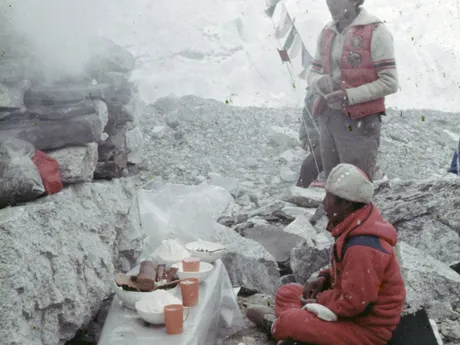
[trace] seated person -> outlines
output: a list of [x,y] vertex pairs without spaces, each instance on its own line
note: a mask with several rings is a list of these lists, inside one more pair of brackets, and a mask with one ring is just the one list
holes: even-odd
[[[288,284],[281,287],[275,295],[275,311],[263,306],[253,306],[248,308],[247,315],[250,320],[269,331],[274,339],[282,341],[294,341],[314,345],[338,345],[343,344],[366,345],[385,345],[391,338],[393,332],[400,320],[400,315],[404,305],[406,292],[399,264],[394,250],[397,240],[397,234],[393,226],[383,219],[376,207],[371,202],[374,190],[372,184],[364,173],[353,165],[340,164],[332,170],[326,183],[326,196],[323,202],[325,211],[329,221],[327,228],[335,239],[330,267],[319,274],[318,278],[302,286],[297,284]],[[321,320],[314,314],[301,308],[306,304],[317,303],[327,308],[337,316],[337,320],[332,322]]]

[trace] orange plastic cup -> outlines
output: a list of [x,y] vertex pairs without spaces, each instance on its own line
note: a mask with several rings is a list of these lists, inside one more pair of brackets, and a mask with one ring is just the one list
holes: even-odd
[[186,272],[199,272],[200,268],[200,258],[190,257],[191,258],[186,258],[182,260],[183,271]]
[[183,305],[189,307],[195,306],[198,304],[199,298],[199,283],[198,279],[194,278],[188,278],[181,281],[180,284],[181,293],[182,297]]
[[187,315],[184,320],[184,306],[179,304],[171,304],[173,305],[168,305],[164,307],[164,314],[166,329],[167,334],[171,335],[175,335],[183,333],[183,327],[184,321],[186,321],[189,316],[189,310],[187,307]]

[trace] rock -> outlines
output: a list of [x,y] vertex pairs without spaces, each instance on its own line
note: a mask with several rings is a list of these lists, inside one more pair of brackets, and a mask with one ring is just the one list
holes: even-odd
[[425,306],[428,314],[430,318],[436,320],[434,321],[439,322],[445,319],[455,320],[459,320],[460,314],[454,311],[451,304],[448,302],[431,301]]
[[280,177],[278,176],[274,176],[270,182],[271,185],[277,185],[282,183],[282,181]]
[[276,201],[269,204],[252,211],[248,213],[248,218],[252,218],[256,216],[268,216],[272,214],[274,212],[280,210],[287,205],[286,204],[286,203],[282,201]]
[[102,101],[98,99],[93,100],[93,102],[96,109],[96,113],[97,113],[101,121],[101,125],[103,129],[105,129],[108,123],[109,117],[108,108],[105,102]]
[[253,206],[250,196],[246,194],[244,194],[235,201],[241,206],[244,207],[251,207]]
[[124,169],[121,165],[114,161],[109,161],[107,162],[99,162],[97,163],[93,178],[96,179],[110,180],[114,178],[119,178],[123,176],[123,169]]
[[165,126],[155,126],[152,131],[151,134],[152,137],[159,139],[163,138],[165,134],[166,128]]
[[287,206],[282,209],[282,211],[291,216],[295,218],[302,217],[310,218],[315,213],[316,209],[317,208],[307,208],[292,206]]
[[[97,109],[94,102],[91,100],[87,100],[79,102],[73,104],[57,105],[45,106],[39,105],[31,106],[27,108],[27,112],[16,116],[26,117],[35,119],[38,118],[44,120],[67,120],[73,117],[92,114],[97,113]],[[102,124],[102,119],[100,116],[101,122]]]
[[98,162],[98,146],[94,142],[81,147],[69,147],[50,152],[47,154],[58,162],[63,183],[68,184],[73,184],[87,182],[91,182]]
[[298,217],[284,229],[285,232],[297,235],[304,239],[315,239],[317,235],[317,231],[316,230],[310,223],[307,217]]
[[257,159],[253,158],[254,157],[250,157],[245,159],[245,165],[246,167],[251,169],[255,169],[259,167],[259,163],[258,163]]
[[390,181],[379,184],[374,200],[382,214],[397,229],[399,239],[416,248],[449,265],[454,265],[460,262],[460,215],[456,210],[460,202],[460,179],[437,178],[420,181],[410,181],[400,182]]
[[35,151],[32,145],[15,139],[10,139],[0,142],[0,208],[1,208],[21,202],[25,202],[34,200],[45,193],[45,190],[39,172],[31,159]]
[[108,101],[107,104],[109,119],[105,131],[110,134],[110,133],[114,133],[116,127],[117,128],[123,127],[126,123],[135,121],[134,113],[129,109],[120,101]]
[[44,345],[61,345],[73,337],[78,329],[84,328],[96,314],[104,299],[111,294],[114,269],[126,272],[133,267],[140,254],[143,239],[140,224],[136,187],[131,180],[118,180],[110,183],[95,183],[72,186],[56,194],[27,205],[0,210],[0,302],[1,310],[0,317],[2,344],[7,345],[25,344]]
[[291,254],[290,266],[297,282],[304,284],[311,275],[325,266],[329,264],[329,258],[331,243],[323,244],[317,243],[311,239],[305,241],[302,246],[292,249]]
[[112,86],[108,84],[99,84],[95,85],[87,84],[74,84],[68,85],[51,86],[47,87],[43,86],[33,86],[25,93],[24,102],[26,106],[41,105],[47,106],[54,105],[60,105],[68,103],[72,104],[83,101],[87,99],[99,99],[110,98],[110,95],[114,92]]
[[299,141],[297,132],[288,128],[276,126],[272,126],[269,133],[270,141],[275,145],[282,148],[295,147],[300,145],[300,141]]
[[0,83],[0,107],[7,108],[24,108],[24,95],[26,91],[30,86],[30,82],[26,80],[18,83],[10,84],[4,83]]
[[165,121],[168,126],[173,129],[176,129],[179,125],[179,116],[178,111],[172,111],[172,112],[165,114]]
[[216,223],[215,228],[215,232],[212,240],[226,246],[226,252],[222,258],[234,287],[242,286],[261,292],[274,294],[280,284],[279,279],[280,277],[276,261],[269,252],[264,249],[262,245],[252,240],[244,238],[232,230]]
[[460,324],[459,322],[450,320],[447,320],[442,323],[440,328],[441,332],[444,337],[446,341],[449,341],[458,343],[460,340]]
[[209,183],[212,185],[219,186],[227,190],[233,197],[237,198],[239,194],[240,188],[239,180],[235,178],[228,177],[224,177],[214,173],[209,173],[210,181]]
[[253,227],[245,230],[240,234],[245,237],[253,240],[259,243],[272,255],[276,262],[283,263],[289,261],[292,248],[296,247],[299,243],[303,243],[304,239],[298,235],[282,231],[279,227],[268,225],[257,225]]
[[[316,207],[323,202],[326,193],[324,188],[319,188],[311,187],[307,189],[295,186],[296,187],[290,187],[287,191],[286,200],[292,203],[296,203],[293,201],[304,199],[304,203],[310,205],[317,205],[315,206],[309,206],[308,208],[312,207]],[[300,206],[299,204],[296,205]]]
[[297,173],[291,170],[289,167],[283,166],[280,171],[280,178],[285,182],[293,182],[297,181],[298,177]]
[[126,132],[126,144],[128,155],[128,162],[134,164],[139,164],[143,162],[144,158],[144,140],[143,135],[139,127],[135,127],[135,128]]
[[27,119],[18,123],[7,121],[2,121],[0,128],[0,140],[11,137],[27,141],[34,145],[38,150],[53,150],[68,146],[81,146],[93,142],[97,142],[101,138],[102,130],[100,119],[97,114],[86,115],[58,121],[36,119],[34,120]]
[[292,162],[294,159],[294,153],[290,150],[288,150],[284,152],[280,155],[280,160],[286,164],[292,163]]
[[128,130],[126,125],[120,125],[115,128],[111,128],[114,130],[109,133],[109,138],[104,141],[99,143],[98,151],[99,157],[99,161],[107,161],[114,160],[114,157],[122,153],[127,153],[128,150],[127,145],[127,134]]
[[286,201],[290,203],[298,206],[302,208],[311,209],[309,210],[313,209],[316,210],[316,208],[320,206],[321,203],[315,200],[313,200],[309,198],[301,196],[291,196],[286,199]]
[[406,303],[412,308],[424,307],[433,301],[454,303],[460,300],[458,293],[460,286],[460,275],[451,269],[445,264],[437,260],[426,253],[411,246],[404,242],[400,242],[397,246],[397,252],[399,259],[406,286]]

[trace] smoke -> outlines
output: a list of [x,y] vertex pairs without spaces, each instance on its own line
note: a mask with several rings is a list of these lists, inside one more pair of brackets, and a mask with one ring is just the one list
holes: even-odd
[[97,0],[92,1],[86,0],[12,0],[8,3],[0,5],[2,17],[9,21],[15,35],[25,36],[32,44],[26,46],[29,55],[33,56],[34,64],[46,78],[49,81],[67,76],[79,76],[83,74],[84,67],[92,54],[89,44],[91,37],[98,35],[98,26],[104,18],[104,4]]

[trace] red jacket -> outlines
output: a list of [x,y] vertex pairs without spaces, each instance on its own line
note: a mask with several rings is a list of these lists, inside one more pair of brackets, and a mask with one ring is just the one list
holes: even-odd
[[405,299],[406,293],[400,267],[395,254],[394,247],[397,241],[397,234],[393,226],[383,219],[380,213],[372,203],[368,205],[349,216],[337,227],[327,226],[335,240],[333,251],[331,268],[320,273],[320,276],[326,276],[331,288],[317,295],[318,302],[331,310],[340,318],[352,318],[354,322],[369,328],[378,328],[381,336],[390,339],[391,333],[399,322]]
[[[371,45],[373,32],[376,26],[375,24],[370,24],[359,26],[353,26],[348,29],[345,40],[342,55],[341,71],[342,79],[342,88],[344,89],[356,87],[365,84],[370,83],[378,79],[378,75],[372,58],[371,49]],[[384,98],[380,98],[368,102],[352,105],[345,106],[343,109],[344,113],[349,115],[353,119],[360,118],[372,114],[385,112],[385,105]],[[325,73],[331,75],[331,58],[332,44],[336,34],[332,29],[325,27],[321,34],[322,47],[321,52],[321,64]],[[324,98],[318,97],[314,106],[315,115],[321,113],[326,104]]]

